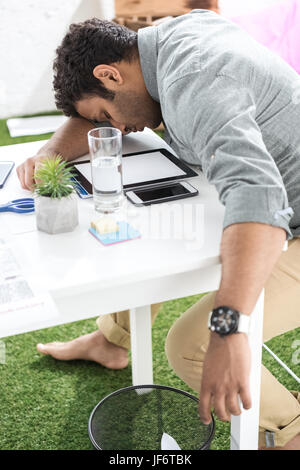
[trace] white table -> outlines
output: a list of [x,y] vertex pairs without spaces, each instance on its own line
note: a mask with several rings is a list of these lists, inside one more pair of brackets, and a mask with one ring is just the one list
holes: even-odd
[[[31,214],[20,230],[21,214],[0,214],[0,228],[5,227],[15,248],[20,255],[20,262],[27,275],[43,290],[46,285],[57,307],[60,316],[53,318],[38,318],[34,324],[18,326],[14,320],[4,322],[0,314],[0,337],[7,336],[79,320],[130,308],[133,385],[153,383],[150,304],[211,291],[218,289],[221,272],[219,253],[224,209],[218,200],[217,192],[200,173],[198,178],[191,179],[191,183],[199,189],[199,196],[193,198],[141,209],[128,205],[129,211],[136,211],[128,215],[128,221],[142,232],[142,239],[109,247],[103,246],[87,232],[91,221],[95,216],[92,200],[79,200],[80,223],[74,232],[52,236],[38,231],[32,222],[35,216]],[[244,411],[240,417],[233,417],[231,428],[231,449],[257,449],[259,408],[263,305],[263,291],[253,313],[253,331],[250,337],[252,357],[251,389],[253,404],[252,410]],[[157,221],[158,214],[150,210],[161,210],[162,206],[169,211],[174,211],[180,217],[185,209],[185,225],[191,229],[182,239],[174,239],[174,227],[170,234],[161,231]],[[124,137],[123,152],[127,152],[167,147],[166,143],[151,131],[147,129],[143,132]],[[43,143],[37,142],[0,147],[0,160],[14,160],[17,165],[36,152]],[[31,194],[21,189],[15,171],[0,192],[0,203]],[[190,235],[194,226],[198,239],[191,240]],[[150,214],[152,233],[147,231]],[[13,230],[17,223],[19,230]]]

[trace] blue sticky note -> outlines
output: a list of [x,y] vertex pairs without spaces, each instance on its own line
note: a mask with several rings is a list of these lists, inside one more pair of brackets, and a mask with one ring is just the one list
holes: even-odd
[[89,231],[92,235],[100,241],[103,245],[108,246],[114,244],[123,242],[136,239],[142,237],[139,231],[135,229],[129,224],[125,221],[121,221],[117,223],[119,227],[119,232],[114,232],[102,234],[99,234],[94,228],[90,228]]

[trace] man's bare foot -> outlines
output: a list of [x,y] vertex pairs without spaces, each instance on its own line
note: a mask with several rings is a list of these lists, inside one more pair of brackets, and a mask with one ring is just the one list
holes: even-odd
[[300,450],[300,433],[297,435],[284,446],[282,447],[266,448],[262,448],[259,450]]
[[50,355],[59,360],[71,360],[80,359],[93,361],[111,369],[122,369],[128,366],[128,350],[118,346],[108,341],[100,330],[94,332],[80,337],[68,342],[56,342],[45,344],[37,344],[37,351],[45,355]]

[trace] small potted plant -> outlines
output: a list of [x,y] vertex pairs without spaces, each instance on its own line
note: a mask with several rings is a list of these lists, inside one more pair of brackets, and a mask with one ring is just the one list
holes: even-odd
[[73,231],[78,224],[78,216],[77,199],[74,193],[74,187],[72,183],[72,173],[60,154],[54,157],[47,157],[36,171],[35,174],[36,183],[34,188],[35,190],[35,205],[37,228],[42,231],[53,234]]

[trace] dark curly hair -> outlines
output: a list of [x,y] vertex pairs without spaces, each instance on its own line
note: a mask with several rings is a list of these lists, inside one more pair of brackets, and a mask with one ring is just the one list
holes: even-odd
[[93,18],[80,23],[70,25],[69,30],[65,36],[61,44],[56,51],[56,57],[53,65],[54,77],[53,84],[57,108],[63,111],[66,116],[78,116],[74,103],[87,95],[96,95],[109,100],[114,100],[115,93],[110,91],[97,79],[93,75],[93,69],[100,64],[109,64],[124,60],[129,62],[135,59],[138,53],[137,44],[137,33],[125,27],[112,22],[101,20],[97,18]]

